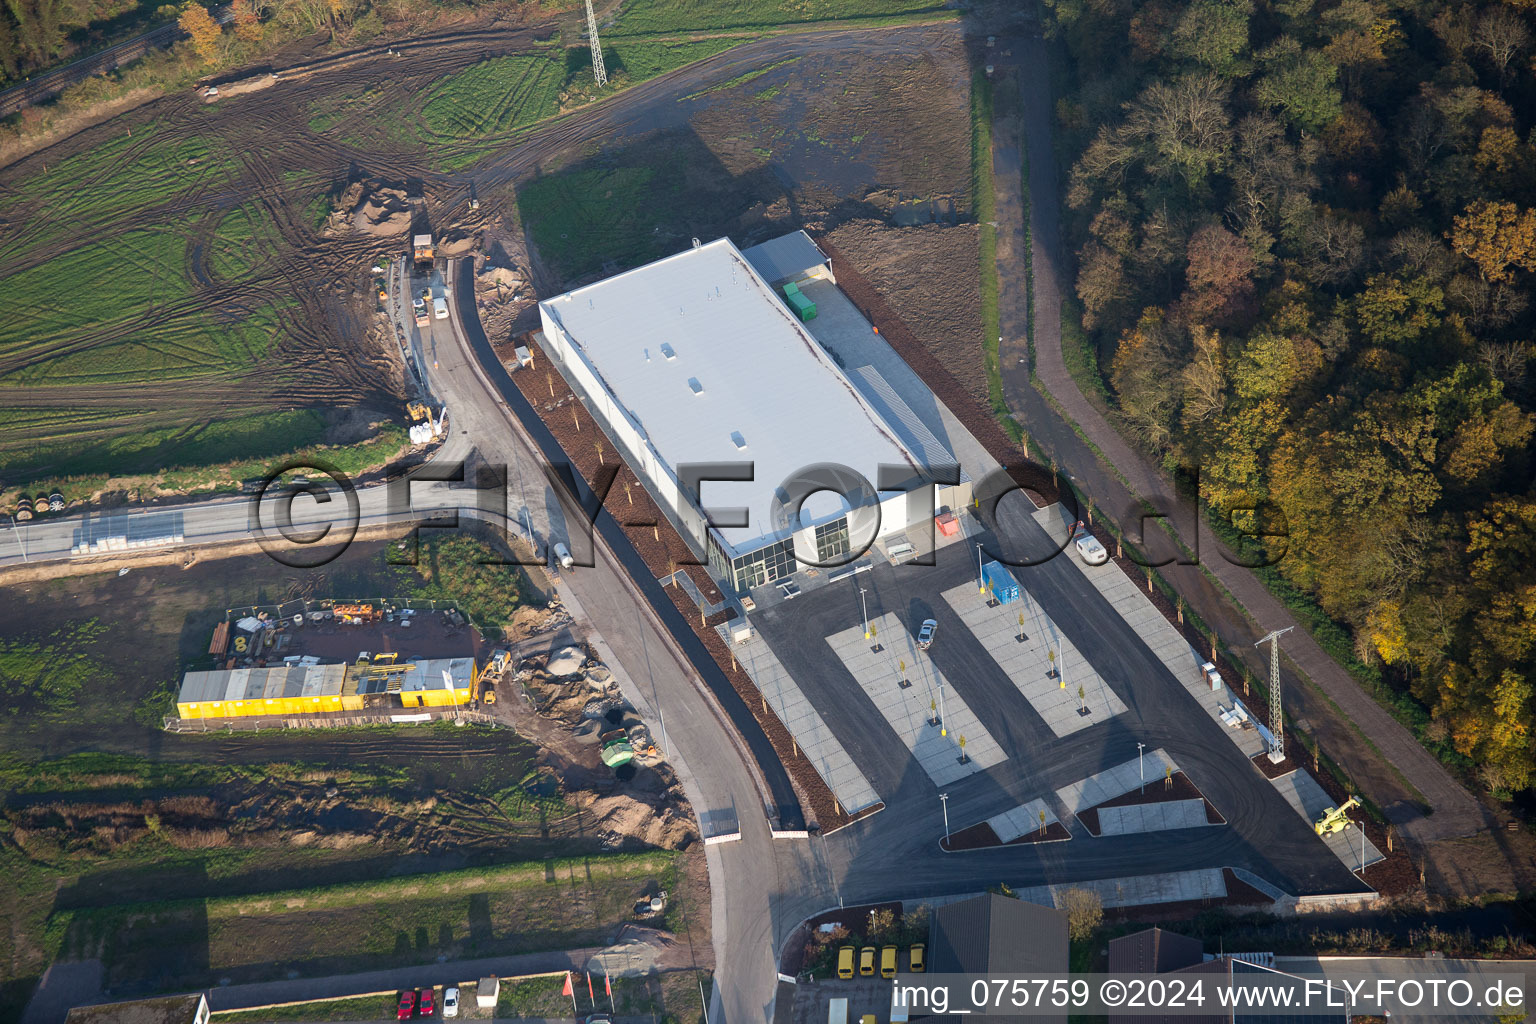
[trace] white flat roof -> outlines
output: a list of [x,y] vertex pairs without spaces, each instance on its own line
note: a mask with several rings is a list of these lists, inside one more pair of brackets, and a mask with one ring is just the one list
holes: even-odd
[[[584,355],[617,402],[626,409],[671,471],[685,463],[753,461],[754,482],[705,482],[703,502],[709,508],[747,507],[749,526],[715,529],[739,555],[782,537],[770,518],[775,490],[798,471],[818,463],[836,463],[858,471],[875,486],[880,464],[896,464],[914,471],[918,465],[783,302],[726,237],[542,302],[541,307]],[[838,515],[833,494],[822,494],[805,505],[818,524]]]

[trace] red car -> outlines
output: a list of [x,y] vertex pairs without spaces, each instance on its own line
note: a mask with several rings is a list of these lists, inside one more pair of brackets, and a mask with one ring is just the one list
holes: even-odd
[[433,1017],[434,1012],[434,989],[430,987],[418,990],[418,1016],[425,1018]]
[[397,1020],[402,1021],[408,1020],[412,1017],[416,1007],[416,994],[414,990],[405,990],[400,993],[397,1009]]

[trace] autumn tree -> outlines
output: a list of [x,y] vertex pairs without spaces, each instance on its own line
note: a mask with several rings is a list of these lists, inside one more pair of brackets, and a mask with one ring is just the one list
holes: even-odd
[[1449,236],[1454,250],[1475,263],[1485,281],[1496,283],[1512,281],[1514,269],[1536,270],[1536,211],[1519,209],[1514,203],[1482,200],[1470,204],[1464,213],[1454,218],[1454,226]]
[[1165,179],[1179,179],[1191,188],[1203,185],[1210,176],[1224,167],[1231,139],[1230,118],[1227,108],[1229,86],[1214,74],[1191,74],[1169,83],[1157,81],[1147,88],[1129,108],[1125,124],[1128,134],[1144,146],[1143,163],[1152,174]]
[[1180,302],[1183,316],[1192,322],[1225,327],[1248,314],[1254,298],[1253,276],[1255,265],[1251,250],[1243,241],[1218,224],[1207,224],[1193,233],[1187,246],[1186,289]]
[[1231,77],[1245,72],[1247,65],[1245,58],[1249,47],[1249,21],[1253,11],[1251,0],[1198,0],[1185,8],[1172,29],[1169,50],[1172,54],[1200,65],[1224,77]]
[[258,0],[232,0],[231,6],[235,34],[242,42],[253,43],[261,41],[263,33],[258,5]]
[[1073,887],[1061,893],[1061,909],[1067,918],[1069,937],[1071,941],[1082,941],[1092,936],[1103,920],[1103,902],[1095,891]]
[[218,60],[222,29],[209,14],[206,8],[195,2],[188,2],[183,8],[178,20],[178,25],[190,38],[195,50],[205,63],[212,64]]
[[1336,84],[1339,69],[1322,52],[1304,49],[1294,37],[1283,36],[1260,54],[1259,62],[1263,69],[1255,88],[1255,95],[1261,104],[1279,111],[1286,120],[1301,130],[1313,133],[1318,132],[1340,114],[1342,98]]
[[1122,336],[1113,360],[1111,378],[1122,410],[1151,447],[1160,451],[1166,449],[1173,437],[1172,428],[1180,397],[1178,374],[1177,331],[1167,323],[1162,311],[1154,308],[1146,311],[1137,325]]

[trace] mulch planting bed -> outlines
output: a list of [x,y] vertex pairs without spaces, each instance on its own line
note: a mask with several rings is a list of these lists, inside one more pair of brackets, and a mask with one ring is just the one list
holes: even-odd
[[[721,601],[720,591],[691,550],[662,514],[629,467],[621,462],[614,447],[545,356],[533,366],[510,374],[512,380],[536,410],[578,472],[589,482],[618,468],[604,503],[658,579],[683,569],[711,603]],[[852,816],[843,810],[811,762],[799,750],[786,727],[772,711],[713,626],[734,617],[734,609],[716,613],[703,622],[690,594],[677,585],[663,587],[758,721],[800,794],[808,819],[826,833],[883,808],[878,803]],[[543,355],[530,334],[520,341]]]
[[995,831],[986,821],[951,833],[948,839],[940,839],[941,850],[954,852],[1069,840],[1072,835],[1060,822],[1051,822],[1043,832],[1036,829],[1005,843],[1000,840]]
[[1181,800],[1199,799],[1204,803],[1207,822],[1211,824],[1226,824],[1225,820],[1210,802],[1181,770],[1166,780],[1160,779],[1148,782],[1144,791],[1138,789],[1079,812],[1075,815],[1094,836],[1100,835],[1099,810],[1103,808],[1169,802]]

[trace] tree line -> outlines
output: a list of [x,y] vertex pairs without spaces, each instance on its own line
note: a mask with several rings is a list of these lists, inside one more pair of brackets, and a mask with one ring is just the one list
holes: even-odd
[[1358,661],[1420,706],[1422,737],[1474,765],[1487,788],[1506,796],[1536,779],[1536,700],[1536,491],[1532,484],[1531,292],[1536,263],[1536,80],[1532,66],[1531,0],[1044,0],[1046,32],[1059,44],[1058,150],[1070,165],[1063,229],[1076,257],[1076,293],[1114,414],[1125,431],[1168,468],[1199,466],[1201,494],[1213,518],[1244,534],[1264,534],[1278,574],[1349,631]]

